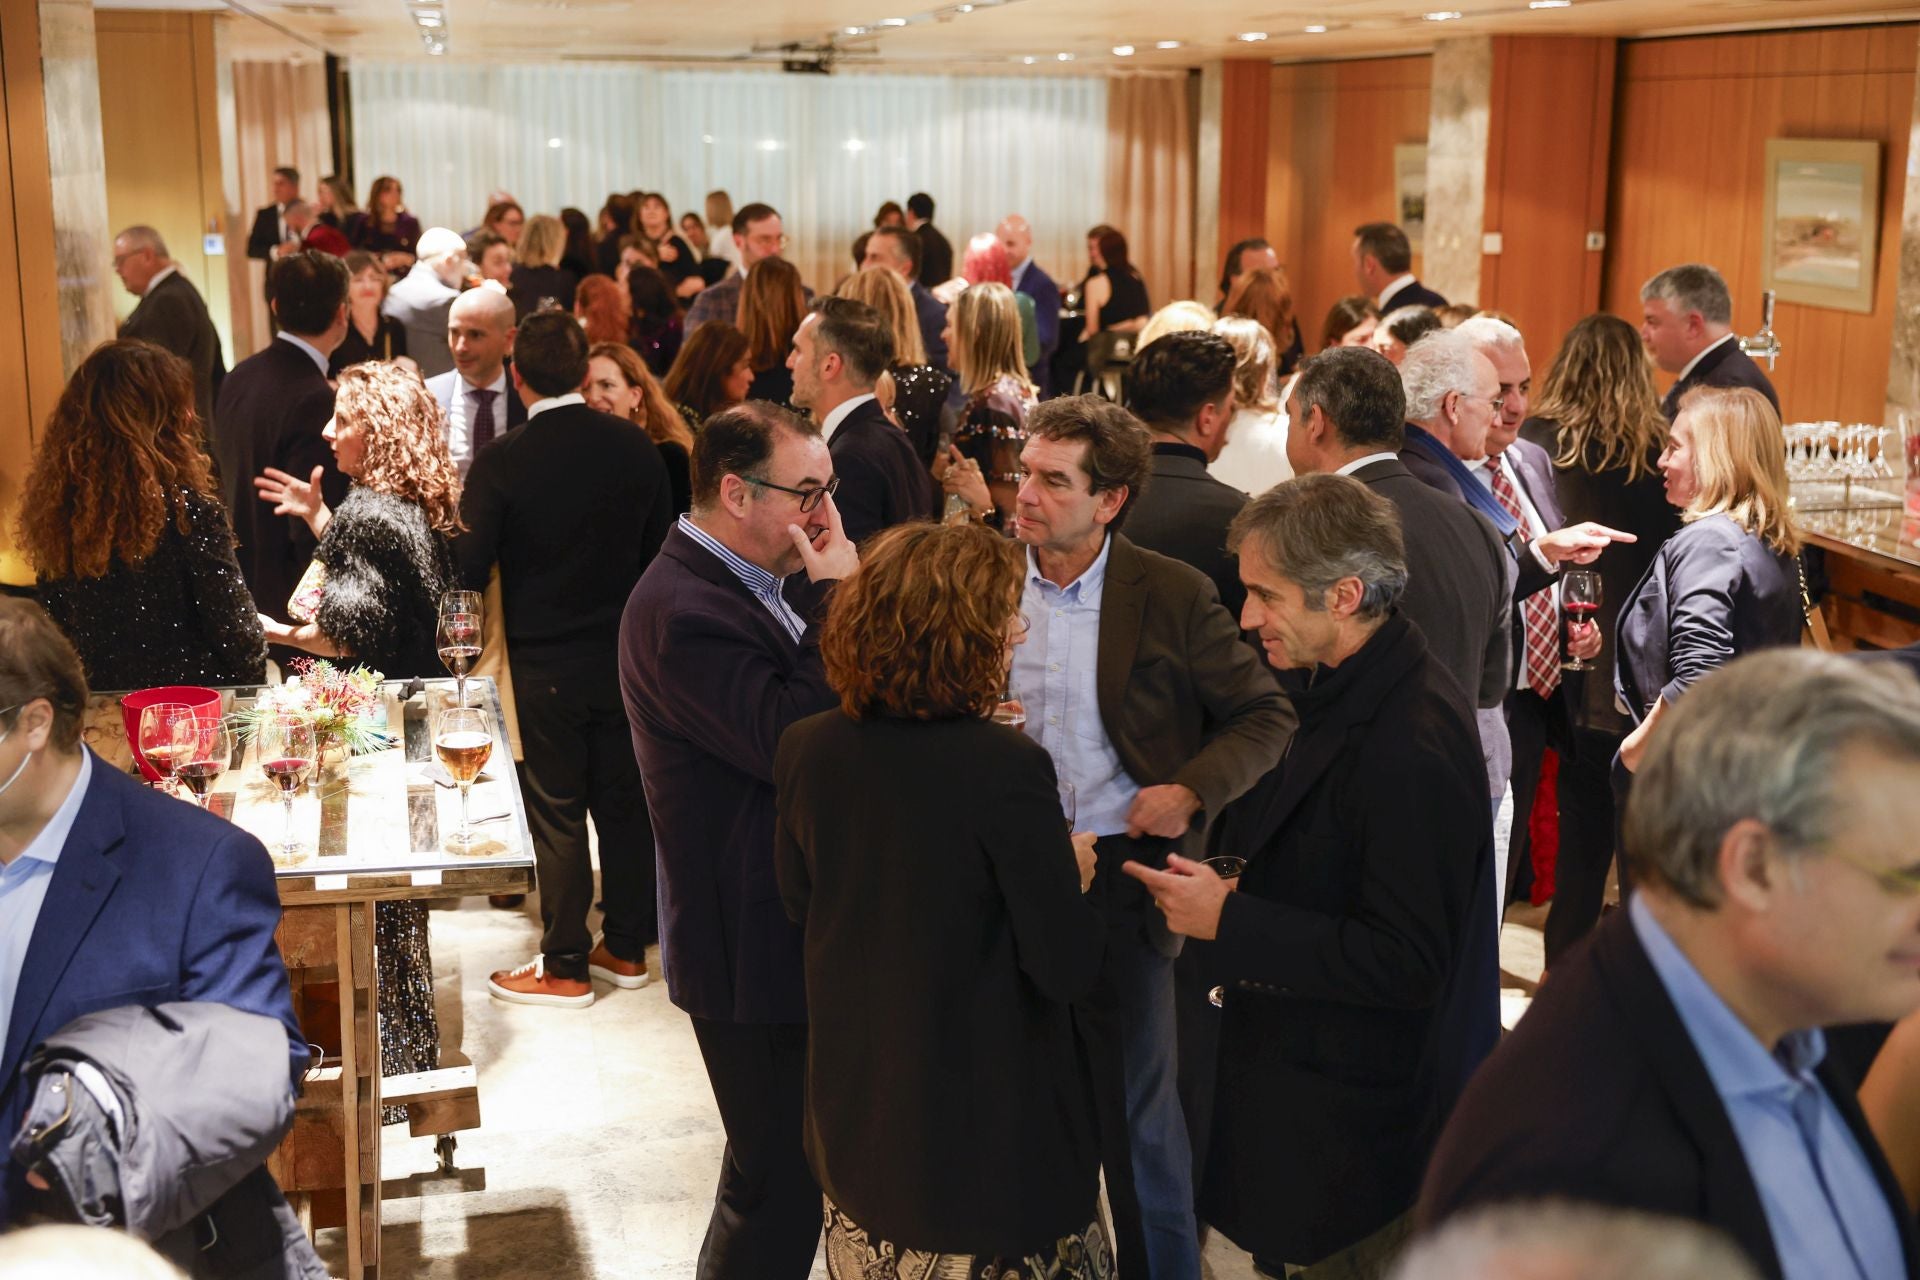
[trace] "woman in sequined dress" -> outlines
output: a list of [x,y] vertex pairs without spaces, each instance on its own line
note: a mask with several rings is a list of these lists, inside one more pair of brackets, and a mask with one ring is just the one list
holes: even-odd
[[943,409],[952,380],[947,373],[928,364],[914,302],[907,283],[895,272],[878,266],[858,270],[837,287],[838,296],[855,299],[875,308],[887,321],[894,337],[895,362],[884,376],[891,384],[889,408],[896,423],[906,432],[917,454],[932,473],[943,433]]
[[195,408],[191,370],[180,358],[142,340],[103,343],[78,368],[49,418],[22,496],[19,544],[39,576],[41,602],[80,653],[90,687],[126,690],[185,683],[219,687],[258,684],[264,678],[265,652],[262,631],[234,552],[234,536],[210,469]]
[[1026,438],[1025,421],[1038,399],[1022,353],[1020,319],[1012,291],[1004,285],[990,283],[971,286],[952,304],[946,336],[952,359],[967,397],[953,434],[953,464],[942,478],[945,489],[964,498],[972,515],[998,529],[1013,510],[1020,477],[1020,454]]

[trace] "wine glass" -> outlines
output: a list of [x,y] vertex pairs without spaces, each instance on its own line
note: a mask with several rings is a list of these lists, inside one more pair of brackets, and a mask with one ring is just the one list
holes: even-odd
[[466,706],[465,681],[469,669],[482,651],[483,609],[481,593],[465,590],[445,592],[440,599],[437,643],[439,656],[456,680],[456,706]]
[[[1561,576],[1561,600],[1567,629],[1567,644],[1572,645],[1571,628],[1578,624],[1592,623],[1603,599],[1602,580],[1597,570],[1568,570]],[[1593,669],[1593,664],[1575,657],[1563,662],[1563,670],[1583,671]]]
[[293,825],[294,798],[311,773],[316,757],[316,736],[312,721],[297,715],[275,715],[265,719],[258,725],[256,746],[257,756],[264,773],[281,791],[286,809],[281,854],[285,863],[297,862],[300,852],[294,840]]
[[170,789],[178,768],[193,751],[195,713],[193,708],[181,703],[159,703],[142,708],[138,728],[139,748],[141,756]]
[[457,707],[442,712],[435,723],[434,742],[436,756],[459,787],[461,804],[459,832],[447,839],[447,847],[454,852],[471,852],[478,841],[471,829],[469,817],[470,787],[490,756],[493,737],[485,716],[476,709]]
[[1010,689],[1001,694],[992,712],[992,720],[996,723],[1006,725],[1017,730],[1023,730],[1026,723],[1026,711],[1022,700],[1017,692]]
[[206,715],[192,721],[192,749],[186,760],[177,766],[176,775],[187,787],[200,807],[207,808],[209,793],[213,785],[229,766],[233,752],[233,737],[227,722],[221,717]]

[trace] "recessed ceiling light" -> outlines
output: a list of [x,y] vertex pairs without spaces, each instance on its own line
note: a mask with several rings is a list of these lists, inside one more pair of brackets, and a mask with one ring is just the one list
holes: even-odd
[[1135,46],[1130,45],[1118,45],[1113,47],[1112,52],[1116,57],[1125,57],[1132,56],[1135,52]]
[[1164,40],[1155,42],[1155,48],[1161,50],[1171,50],[1181,47],[1181,42],[1177,40]]
[[956,12],[963,14],[967,14],[973,11],[975,6],[969,3],[956,6]]
[[1266,40],[1268,37],[1266,32],[1244,32],[1236,36],[1237,40],[1243,42],[1258,42]]
[[879,25],[885,27],[903,27],[908,25],[907,19],[898,17],[889,17],[881,20]]
[[1424,20],[1432,22],[1442,22],[1459,19],[1463,14],[1459,11],[1434,11],[1423,14]]
[[848,26],[843,28],[843,34],[849,36],[859,36],[865,34],[867,29],[861,26]]
[[1069,62],[1074,60],[1075,54],[1068,52],[1061,52],[1056,55],[1056,59],[1061,62]]
[[1303,32],[1309,34],[1321,34],[1327,32],[1328,28],[1323,24],[1311,24],[1303,27]]
[[1534,10],[1555,9],[1571,7],[1573,0],[1530,0],[1529,8]]
[[1021,60],[1024,65],[1034,65],[1037,60],[1035,56],[1023,56]]

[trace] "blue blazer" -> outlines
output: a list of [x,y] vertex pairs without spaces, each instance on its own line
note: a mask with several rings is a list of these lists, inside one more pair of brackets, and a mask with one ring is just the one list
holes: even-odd
[[1033,299],[1037,334],[1040,347],[1040,359],[1029,371],[1043,399],[1050,391],[1049,378],[1053,356],[1059,345],[1062,302],[1058,284],[1035,263],[1030,262],[1017,284],[1017,290]]
[[[273,935],[282,916],[271,862],[262,844],[248,832],[187,803],[149,790],[95,755],[85,799],[58,859],[21,968],[0,1060],[0,1130],[12,1139],[28,1099],[20,1084],[24,1059],[43,1041],[83,1014],[135,1004],[206,1000],[278,1019],[288,1029],[290,1084],[306,1069],[309,1053],[292,1008],[287,975]],[[10,1163],[0,1188],[0,1228],[10,1223],[10,1204],[25,1204],[24,1170]]]
[[[837,705],[819,656],[817,628],[810,625],[798,643],[720,559],[675,525],[625,606],[620,639],[620,683],[655,833],[661,952],[670,1000],[695,1018],[738,1023],[800,1023],[806,1020],[801,929],[786,916],[774,868],[774,754],[780,735],[794,722]],[[822,591],[795,574],[786,595],[801,618],[811,620],[822,602]]]
[[1615,691],[1636,724],[1644,719],[1658,698],[1673,702],[1695,681],[1740,656],[1764,647],[1796,645],[1803,623],[1796,558],[1777,553],[1722,513],[1686,524],[1666,542],[1620,612],[1617,623]]

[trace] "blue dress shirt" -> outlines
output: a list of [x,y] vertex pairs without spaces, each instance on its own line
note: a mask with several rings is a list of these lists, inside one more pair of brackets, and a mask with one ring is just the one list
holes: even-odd
[[782,593],[783,579],[741,557],[698,526],[685,512],[678,517],[679,528],[701,546],[716,556],[768,610],[798,645],[806,630],[806,623],[792,608]]
[[68,794],[51,819],[17,857],[0,871],[0,1039],[4,1039],[9,1024],[17,986],[34,929],[62,850],[83,804],[92,770],[92,753],[82,750],[80,770]]
[[1813,1072],[1827,1052],[1823,1034],[1818,1028],[1790,1032],[1770,1054],[1709,985],[1638,897],[1628,905],[1633,927],[1702,1060],[1727,1113],[1755,1183],[1786,1280],[1874,1280],[1906,1274],[1898,1229],[1883,1191],[1850,1128]]
[[307,340],[283,329],[276,336],[278,340],[284,341],[306,353],[319,369],[324,377],[328,372],[328,357],[322,353]]
[[1106,836],[1124,833],[1138,787],[1125,771],[1104,727],[1097,699],[1097,667],[1101,603],[1111,541],[1110,535],[1092,566],[1064,589],[1041,576],[1033,549],[1027,550],[1028,568],[1022,607],[1030,625],[1026,643],[1015,647],[1011,683],[1027,712],[1026,730],[1051,754],[1059,778],[1074,785],[1077,811],[1075,829]]

